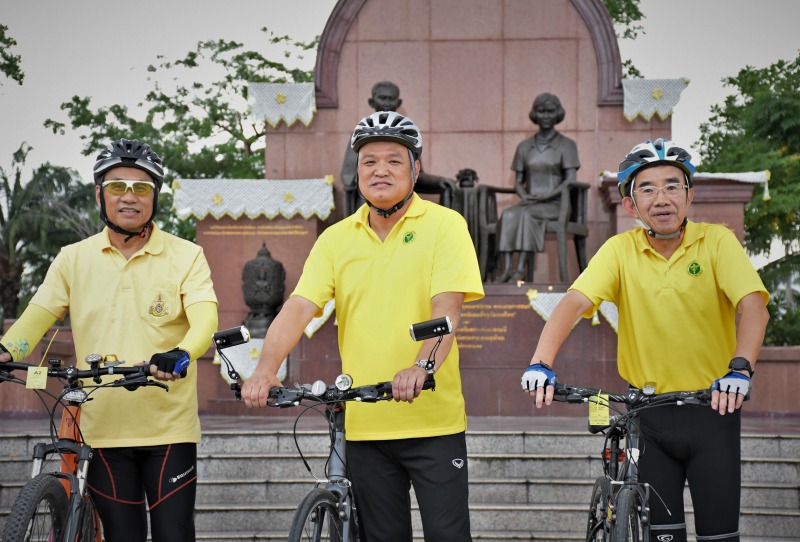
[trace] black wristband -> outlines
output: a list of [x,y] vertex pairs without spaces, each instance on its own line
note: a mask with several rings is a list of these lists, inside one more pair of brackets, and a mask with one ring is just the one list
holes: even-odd
[[732,370],[741,371],[747,371],[751,379],[754,375],[754,371],[750,363],[746,358],[739,356],[733,358],[729,364],[728,368]]

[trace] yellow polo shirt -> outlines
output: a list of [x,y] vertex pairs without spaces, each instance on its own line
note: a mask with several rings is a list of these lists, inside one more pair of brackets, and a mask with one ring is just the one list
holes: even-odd
[[[409,208],[382,243],[368,224],[368,208],[365,204],[353,215],[328,228],[318,239],[305,264],[302,276],[293,294],[308,299],[320,307],[335,296],[342,370],[353,377],[355,386],[392,380],[397,372],[413,365],[420,356],[420,344],[411,340],[409,325],[431,319],[431,298],[443,292],[464,292],[466,302],[483,298],[483,288],[476,255],[464,218],[455,212],[414,195]],[[424,392],[412,403],[388,401],[375,404],[349,403],[346,428],[348,440],[385,440],[453,434],[466,430],[466,417],[461,385],[457,342],[454,343],[449,355],[436,375],[437,387],[435,392]]]
[[[640,387],[649,382],[657,384],[657,392],[704,389],[725,373],[736,348],[735,310],[740,300],[750,293],[760,292],[766,304],[770,296],[734,233],[722,225],[688,222],[680,248],[668,260],[650,247],[644,230],[639,228],[614,236],[603,245],[571,287],[583,293],[593,302],[596,309],[603,300],[614,302],[619,309],[618,368],[620,375],[632,385]],[[583,315],[590,318],[593,310]]]
[[[79,368],[87,368],[84,359],[89,354],[115,354],[129,366],[149,359],[153,354],[170,350],[178,345],[189,329],[184,307],[200,302],[216,302],[208,265],[201,247],[152,227],[149,243],[128,260],[110,244],[107,229],[83,241],[64,247],[57,256],[31,302],[61,319],[69,312]],[[200,441],[197,394],[197,372],[193,366],[186,378],[167,383],[170,392],[154,387],[141,388],[133,392],[120,388],[96,390],[83,408],[81,427],[87,442],[94,447],[144,446]],[[208,348],[214,328],[208,334]]]

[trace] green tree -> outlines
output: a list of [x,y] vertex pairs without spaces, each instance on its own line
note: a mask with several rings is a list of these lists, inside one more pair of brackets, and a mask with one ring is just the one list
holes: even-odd
[[744,67],[736,76],[723,79],[725,85],[736,90],[723,103],[712,107],[710,120],[700,126],[701,135],[697,145],[704,157],[701,169],[712,172],[727,172],[770,170],[769,197],[759,189],[745,208],[745,246],[750,254],[767,255],[775,241],[784,247],[786,255],[758,270],[770,292],[781,292],[771,300],[772,319],[768,331],[767,344],[800,344],[800,328],[792,323],[800,318],[796,281],[800,267],[800,130],[800,54],[793,61],[780,60],[765,68]]
[[0,285],[0,311],[5,319],[17,317],[19,306],[24,307],[35,285],[40,283],[51,261],[61,246],[75,242],[98,231],[97,220],[92,214],[94,205],[92,185],[83,184],[77,172],[47,163],[36,169],[27,183],[22,183],[22,172],[31,147],[24,142],[13,155],[9,170],[0,167]]
[[[158,63],[148,67],[152,87],[140,105],[145,111],[143,118],[138,118],[124,106],[119,104],[93,109],[90,98],[75,96],[60,107],[66,111],[71,128],[81,131],[85,155],[91,155],[111,140],[123,137],[140,139],[151,144],[168,166],[166,182],[170,186],[174,178],[262,178],[264,174],[264,146],[265,122],[250,115],[247,103],[247,83],[252,82],[311,82],[313,73],[293,67],[307,52],[316,49],[317,39],[307,42],[296,41],[287,36],[279,36],[262,28],[269,44],[285,48],[284,63],[272,60],[257,52],[245,50],[243,44],[233,41],[220,40],[200,41],[194,50],[175,60],[158,57]],[[169,195],[165,195],[164,205],[159,205],[159,225],[185,238],[194,239],[194,221],[181,221],[174,216]],[[64,133],[65,123],[48,118],[44,125],[56,133]],[[200,82],[201,73],[216,73],[217,78],[212,82]]]
[[[24,74],[21,68],[21,56],[13,54],[10,49],[18,44],[8,33],[8,26],[0,24],[0,73],[22,85],[24,78]],[[2,82],[0,79],[0,86],[2,86]]]
[[[605,6],[615,25],[618,39],[627,39],[634,40],[640,33],[645,34],[644,29],[640,22],[645,18],[639,8],[640,0],[604,0]],[[623,71],[623,75],[628,78],[642,78],[643,74],[636,68],[631,59],[625,59],[622,64]]]

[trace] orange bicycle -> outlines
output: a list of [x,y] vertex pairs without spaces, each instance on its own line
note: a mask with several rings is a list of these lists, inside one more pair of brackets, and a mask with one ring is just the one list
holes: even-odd
[[[0,382],[10,382],[25,385],[26,381],[15,375],[13,371],[27,371],[30,379],[33,371],[43,378],[57,378],[63,382],[63,390],[57,397],[43,390],[36,390],[38,394],[49,394],[55,401],[48,409],[50,421],[50,441],[35,444],[33,455],[32,479],[22,488],[12,507],[3,532],[3,541],[11,542],[102,542],[100,522],[87,488],[86,477],[92,456],[92,448],[84,442],[80,429],[81,405],[90,399],[89,395],[97,389],[105,387],[123,387],[131,391],[143,386],[158,386],[168,391],[168,386],[150,378],[149,365],[122,367],[122,362],[93,354],[86,357],[89,369],[79,370],[75,367],[61,368],[61,360],[49,360],[46,368],[19,362],[0,363]],[[63,406],[60,425],[57,429],[55,422],[59,404]],[[122,376],[118,379],[104,382],[102,376]],[[94,385],[84,385],[81,379],[92,379]],[[57,469],[50,472],[48,465]]]

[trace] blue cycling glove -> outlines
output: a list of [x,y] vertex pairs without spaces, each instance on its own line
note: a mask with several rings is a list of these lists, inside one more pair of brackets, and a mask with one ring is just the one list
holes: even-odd
[[158,370],[167,373],[181,374],[182,378],[186,376],[186,371],[190,362],[190,357],[188,353],[182,350],[176,348],[167,352],[154,354],[150,359],[149,363],[156,366]]
[[541,362],[529,366],[523,374],[521,383],[523,391],[534,391],[540,388],[544,388],[547,386],[554,386],[557,381],[557,377],[548,364]]
[[728,393],[740,394],[746,397],[748,396],[751,385],[750,378],[747,376],[738,372],[733,371],[729,371],[726,375],[714,381],[711,387],[711,391],[718,391]]

